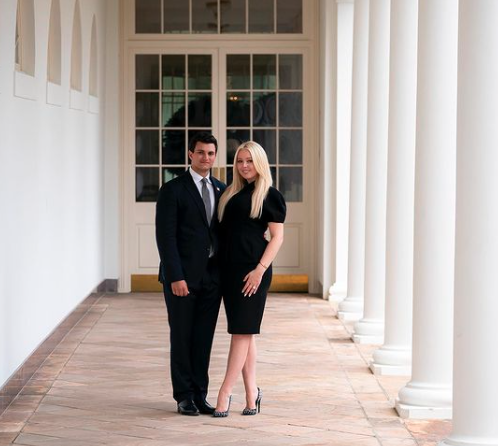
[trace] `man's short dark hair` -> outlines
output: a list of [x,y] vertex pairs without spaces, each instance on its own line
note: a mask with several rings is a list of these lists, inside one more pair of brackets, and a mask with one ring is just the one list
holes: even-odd
[[192,137],[189,142],[188,149],[190,152],[194,152],[197,142],[201,142],[207,144],[214,144],[215,146],[215,150],[217,153],[218,145],[216,138],[211,134],[207,132],[199,132],[195,134]]

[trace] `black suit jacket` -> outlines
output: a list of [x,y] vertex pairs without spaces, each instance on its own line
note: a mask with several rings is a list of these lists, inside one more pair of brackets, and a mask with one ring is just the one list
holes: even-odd
[[218,237],[219,222],[217,216],[217,210],[219,199],[226,187],[223,183],[211,176],[212,186],[214,186],[215,204],[215,211],[210,225],[208,225],[204,204],[200,194],[189,171],[163,185],[160,190],[156,207],[156,240],[160,256],[159,281],[163,283],[170,283],[181,280],[186,280],[188,286],[194,288],[199,285],[203,273],[206,269],[210,252],[211,245],[216,255],[219,246]]

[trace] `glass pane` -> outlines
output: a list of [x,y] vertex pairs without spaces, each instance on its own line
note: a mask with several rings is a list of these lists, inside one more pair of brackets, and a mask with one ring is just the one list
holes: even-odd
[[182,93],[162,93],[162,123],[163,127],[185,127],[185,95]]
[[279,136],[279,164],[302,164],[302,130],[281,130]]
[[302,93],[279,93],[279,125],[289,127],[298,127],[302,126]]
[[185,167],[180,168],[174,167],[170,168],[170,167],[166,168],[163,168],[163,173],[162,177],[163,183],[166,183],[171,180],[177,177],[186,171]]
[[161,33],[161,0],[137,0],[135,3],[135,33]]
[[279,89],[285,89],[298,90],[303,88],[302,85],[302,55],[279,55]]
[[226,164],[233,164],[234,156],[237,149],[241,143],[245,142],[250,140],[250,130],[246,129],[241,130],[227,130],[227,159]]
[[268,158],[270,164],[276,164],[276,130],[258,130],[254,129],[253,132],[253,140],[261,145],[265,150],[267,154]]
[[270,169],[273,181],[273,186],[276,187],[277,187],[277,167],[275,166],[270,166]]
[[232,92],[227,94],[227,126],[230,127],[245,126],[250,127],[250,93]]
[[159,93],[136,93],[136,127],[159,127]]
[[162,55],[162,90],[180,90],[185,89],[185,55]]
[[227,166],[227,175],[226,182],[227,186],[231,184],[233,181],[233,166]]
[[136,164],[159,164],[159,132],[156,130],[136,130]]
[[202,89],[209,90],[212,88],[211,83],[211,55],[189,55],[188,58],[188,73],[189,77],[188,82],[188,88],[194,90]]
[[249,33],[274,33],[274,4],[273,0],[249,0]]
[[217,18],[218,14],[218,2],[215,0],[208,1],[204,0],[191,0],[192,6],[192,33],[218,33],[218,22]]
[[200,93],[196,94],[188,94],[188,127],[211,127],[211,93]]
[[277,0],[277,33],[302,33],[302,15],[303,11],[302,0]]
[[253,98],[253,126],[264,127],[274,127],[276,124],[276,106],[275,93],[254,93]]
[[189,24],[189,1],[168,0],[164,0],[164,33],[190,33]]
[[250,89],[250,55],[227,55],[227,89]]
[[136,89],[156,90],[159,89],[159,55],[136,55],[135,63],[136,67]]
[[276,55],[253,55],[253,89],[276,89]]
[[284,197],[287,202],[302,202],[302,183],[303,185],[302,176],[302,167],[279,167],[279,181],[278,190],[282,193]]
[[136,170],[136,202],[156,202],[159,188],[159,168],[142,167],[138,167]]
[[221,33],[245,33],[246,29],[246,13],[245,0],[231,0],[229,1],[221,1],[220,7],[221,11]]
[[179,131],[162,131],[162,164],[186,164],[186,151],[185,130]]
[[194,135],[200,132],[204,132],[211,133],[211,131],[213,130],[204,128],[202,129],[192,129],[188,130],[188,137],[187,141],[190,141]]

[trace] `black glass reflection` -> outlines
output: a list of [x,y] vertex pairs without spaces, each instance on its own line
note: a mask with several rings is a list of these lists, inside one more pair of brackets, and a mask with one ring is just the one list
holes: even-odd
[[182,93],[162,93],[162,121],[163,127],[185,127],[185,95]]
[[159,168],[141,167],[136,167],[136,202],[156,202],[159,188]]
[[188,94],[188,127],[211,127],[212,110],[211,97],[211,93],[201,93],[197,94]]
[[279,89],[299,90],[303,88],[302,77],[303,70],[302,63],[302,55],[279,55]]
[[302,164],[302,157],[303,153],[302,148],[302,130],[280,130],[279,137],[279,164]]
[[240,130],[227,130],[227,145],[226,143],[227,151],[227,157],[226,164],[233,164],[235,154],[238,147],[242,143],[250,140],[250,130],[246,129],[242,129]]
[[227,93],[227,126],[231,127],[245,126],[250,127],[250,93],[236,92]]
[[253,126],[258,127],[272,127],[276,126],[276,106],[275,93],[254,93],[253,98]]
[[231,184],[233,181],[233,166],[227,166],[227,175],[226,182],[227,186]]
[[302,0],[277,0],[277,33],[302,33],[303,21],[302,14],[303,16],[303,9]]
[[279,125],[283,127],[302,127],[302,93],[300,92],[298,93],[279,93]]
[[302,167],[279,167],[279,182],[278,187],[287,202],[301,202],[302,200],[303,179],[302,178]]
[[227,89],[250,89],[250,55],[227,55]]
[[192,90],[211,90],[211,55],[188,55],[188,88]]
[[249,0],[249,33],[274,33],[274,4],[273,0]]
[[135,3],[135,33],[161,33],[161,0],[137,0]]
[[136,92],[136,127],[159,127],[159,93],[152,93]]
[[278,188],[277,179],[277,167],[275,166],[270,166],[270,169],[273,182],[273,186]]
[[261,145],[267,154],[268,160],[270,164],[276,164],[276,130],[265,130],[253,129],[253,140]]
[[185,172],[185,167],[178,168],[176,167],[170,167],[166,168],[163,168],[162,175],[162,179],[163,183],[166,183],[171,180],[177,177]]
[[246,0],[232,0],[228,1],[221,1],[220,5],[221,15],[221,33],[245,33],[246,29],[246,5],[245,7]]
[[218,1],[195,0],[191,0],[192,8],[192,33],[218,33]]
[[155,90],[159,89],[159,55],[136,55],[135,61],[136,81],[136,90]]
[[190,33],[189,24],[189,1],[168,0],[164,0],[164,15],[163,19],[164,33]]
[[159,130],[136,130],[136,165],[145,164],[159,164]]
[[186,149],[185,132],[184,130],[178,131],[170,130],[172,131],[162,131],[162,165],[171,164],[186,164]]
[[253,55],[253,89],[276,89],[276,55]]
[[162,90],[180,90],[185,89],[185,55],[162,55]]

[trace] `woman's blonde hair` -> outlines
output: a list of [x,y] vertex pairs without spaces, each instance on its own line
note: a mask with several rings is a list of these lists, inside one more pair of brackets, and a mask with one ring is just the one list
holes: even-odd
[[252,194],[252,203],[250,217],[254,219],[261,217],[263,207],[263,203],[273,182],[267,156],[263,148],[257,143],[253,141],[249,141],[241,144],[238,148],[234,157],[233,174],[233,180],[231,185],[227,187],[226,191],[222,196],[220,200],[218,211],[219,220],[222,221],[226,206],[230,199],[241,190],[247,184],[238,171],[237,166],[237,158],[241,150],[247,150],[251,155],[255,169],[258,175],[255,180],[255,188]]

